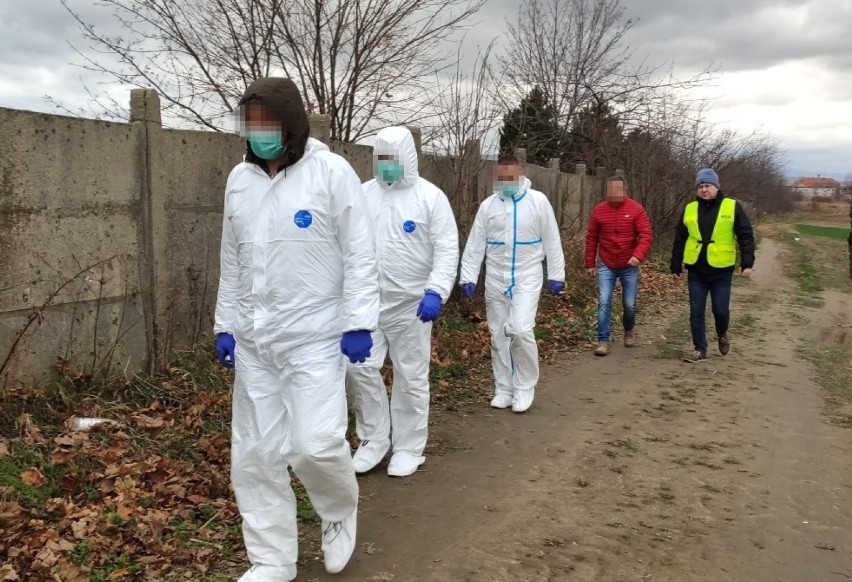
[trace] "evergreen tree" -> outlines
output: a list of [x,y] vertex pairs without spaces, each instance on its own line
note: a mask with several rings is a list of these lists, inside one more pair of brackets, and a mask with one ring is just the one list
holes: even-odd
[[548,102],[544,94],[539,87],[535,86],[519,105],[503,116],[503,125],[500,131],[500,153],[513,153],[516,148],[525,148],[527,153],[527,162],[546,166],[551,158],[561,158],[568,143],[567,137],[558,125],[558,115],[554,106]]

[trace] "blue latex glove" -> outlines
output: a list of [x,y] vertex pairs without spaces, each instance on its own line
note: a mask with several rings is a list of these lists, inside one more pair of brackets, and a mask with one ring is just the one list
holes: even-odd
[[440,295],[436,292],[432,290],[427,290],[417,310],[417,316],[424,322],[433,322],[440,316],[442,303]]
[[363,363],[370,356],[373,343],[370,331],[364,330],[358,330],[344,333],[340,343],[342,353],[348,357],[351,363]]
[[232,334],[228,333],[219,333],[216,337],[216,350],[217,358],[220,364],[227,368],[233,368],[235,363],[235,340]]
[[562,281],[548,280],[548,290],[552,295],[556,295],[560,293],[564,288],[564,284]]
[[476,285],[473,283],[466,283],[462,285],[462,293],[464,297],[470,299],[474,297],[476,290]]

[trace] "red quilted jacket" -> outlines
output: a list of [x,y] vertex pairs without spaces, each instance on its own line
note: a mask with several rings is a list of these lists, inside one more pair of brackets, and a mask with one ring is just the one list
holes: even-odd
[[636,201],[626,197],[617,207],[605,201],[594,206],[589,222],[586,237],[585,268],[595,267],[595,259],[598,254],[602,262],[611,269],[627,268],[629,259],[634,256],[641,261],[645,260],[650,250],[653,236],[649,220],[643,207]]

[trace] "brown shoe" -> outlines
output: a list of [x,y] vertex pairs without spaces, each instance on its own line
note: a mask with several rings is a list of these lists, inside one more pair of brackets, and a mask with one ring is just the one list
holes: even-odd
[[682,359],[686,362],[691,363],[696,363],[701,362],[706,360],[706,353],[697,350],[693,350],[693,351],[685,353]]
[[609,343],[599,343],[597,347],[594,351],[595,356],[604,356],[608,355],[609,351]]
[[730,343],[727,337],[727,335],[723,335],[718,338],[718,347],[720,352],[723,356],[728,354],[730,349]]
[[624,347],[633,347],[635,344],[635,335],[633,331],[624,331]]

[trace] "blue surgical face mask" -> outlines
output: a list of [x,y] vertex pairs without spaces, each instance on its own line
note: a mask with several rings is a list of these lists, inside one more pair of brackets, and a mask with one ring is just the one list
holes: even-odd
[[508,198],[512,198],[516,197],[519,191],[519,184],[516,182],[499,182],[495,184],[495,190],[503,196]]
[[380,181],[388,183],[393,183],[401,181],[404,175],[403,169],[400,163],[395,160],[377,160],[376,166],[377,170],[377,176]]
[[259,130],[255,130],[246,132],[246,139],[248,140],[253,153],[260,158],[264,160],[273,160],[279,158],[287,148],[281,143],[281,136],[279,131]]

